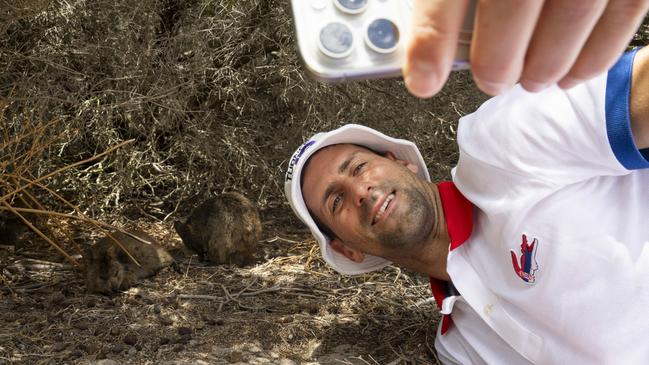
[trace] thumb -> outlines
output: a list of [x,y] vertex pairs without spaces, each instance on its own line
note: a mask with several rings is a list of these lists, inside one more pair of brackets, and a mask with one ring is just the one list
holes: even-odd
[[409,40],[406,51],[406,58],[403,70],[404,78],[407,88],[413,95],[423,98],[430,97],[437,93],[443,86],[451,69],[457,46],[459,35],[467,8],[468,0],[415,0]]

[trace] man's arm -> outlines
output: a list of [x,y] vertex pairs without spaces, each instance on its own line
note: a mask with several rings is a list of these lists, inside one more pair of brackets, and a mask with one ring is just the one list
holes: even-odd
[[631,86],[631,99],[630,103],[631,123],[631,127],[636,145],[640,149],[649,148],[649,47],[645,47],[639,50],[635,57],[634,61]]

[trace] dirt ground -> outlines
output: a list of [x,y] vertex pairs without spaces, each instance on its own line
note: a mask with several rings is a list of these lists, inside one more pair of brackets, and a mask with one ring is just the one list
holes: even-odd
[[41,248],[46,244],[30,234],[23,237],[24,246],[13,250],[8,246],[0,247],[0,266],[12,281],[0,287],[0,363],[35,364],[284,364],[437,364],[433,346],[438,314],[429,300],[430,292],[426,278],[391,267],[376,273],[355,278],[343,278],[324,266],[309,234],[290,219],[266,210],[263,214],[263,239],[259,242],[258,263],[244,268],[211,265],[199,262],[196,255],[184,250],[178,236],[166,225],[144,221],[130,222],[157,237],[177,258],[182,274],[169,269],[133,288],[109,297],[86,293],[82,275],[65,263],[51,261],[53,255]]

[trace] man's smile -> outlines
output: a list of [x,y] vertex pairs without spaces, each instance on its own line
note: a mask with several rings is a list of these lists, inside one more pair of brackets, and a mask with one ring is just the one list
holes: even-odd
[[396,197],[396,192],[392,192],[385,195],[380,199],[376,202],[372,210],[372,218],[371,225],[374,225],[386,219],[393,210],[396,205],[394,201]]

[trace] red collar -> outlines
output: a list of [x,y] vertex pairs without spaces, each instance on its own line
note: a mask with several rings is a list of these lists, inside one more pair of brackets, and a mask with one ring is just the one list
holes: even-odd
[[[471,234],[473,226],[472,216],[473,204],[462,195],[453,183],[449,182],[442,182],[437,185],[441,200],[449,236],[450,238],[450,251],[454,250],[465,242]],[[430,277],[430,283],[433,294],[439,310],[441,310],[443,299],[450,295],[448,289],[448,282]],[[450,327],[453,319],[448,315],[443,315],[441,323],[441,334],[444,334]]]
[[441,200],[447,227],[450,238],[450,250],[453,250],[463,244],[468,239],[472,232],[472,216],[473,204],[462,195],[453,182],[442,182],[437,185]]

